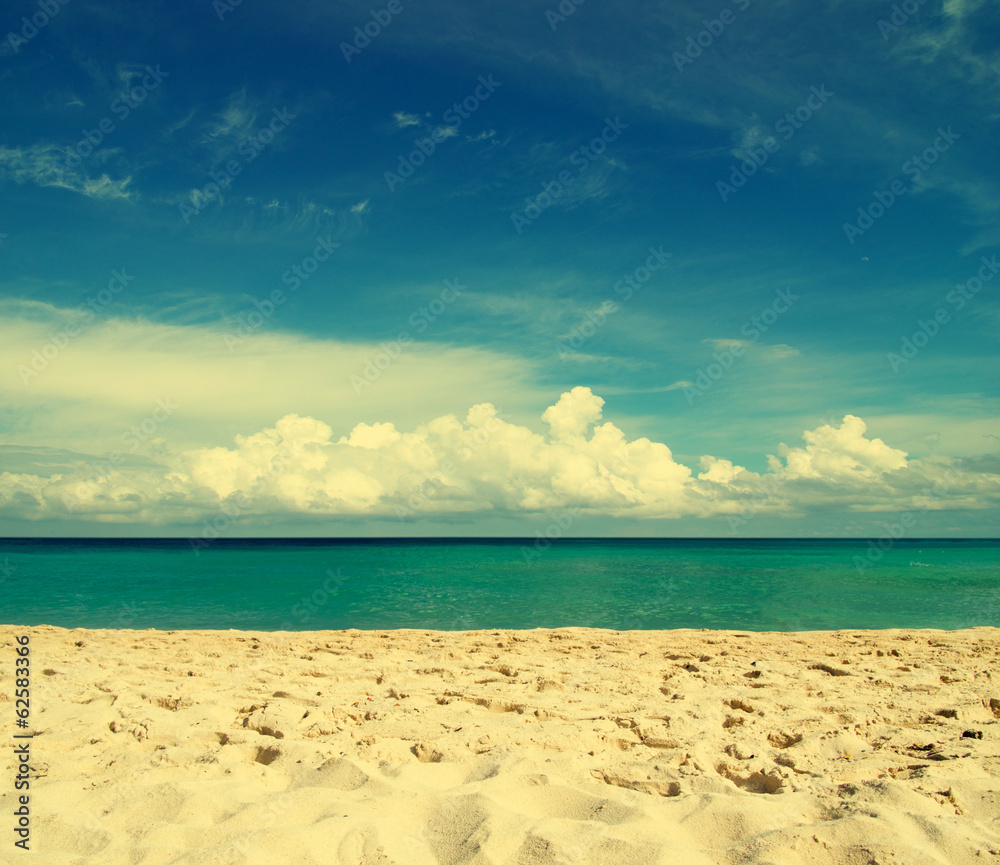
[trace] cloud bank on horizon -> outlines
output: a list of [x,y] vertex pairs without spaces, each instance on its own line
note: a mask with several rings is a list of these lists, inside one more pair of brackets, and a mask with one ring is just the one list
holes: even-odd
[[236,436],[234,445],[165,454],[161,464],[123,465],[121,459],[46,476],[28,473],[0,472],[0,515],[12,513],[29,520],[71,516],[81,521],[145,524],[204,523],[211,539],[236,518],[294,514],[315,517],[393,517],[412,520],[487,512],[569,514],[646,519],[732,515],[736,526],[750,514],[803,512],[835,497],[846,510],[986,509],[1000,501],[1000,474],[966,471],[954,459],[908,460],[905,452],[867,435],[864,420],[848,414],[838,426],[825,425],[802,433],[803,446],[780,445],[768,458],[770,472],[756,473],[717,456],[701,456],[698,473],[675,459],[668,445],[643,437],[631,440],[612,422],[602,422],[604,400],[586,387],[577,385],[541,414],[545,434],[506,421],[489,402],[472,406],[462,420],[451,414],[430,420],[405,433],[390,423],[360,423],[341,436],[322,420],[290,414],[257,433]]

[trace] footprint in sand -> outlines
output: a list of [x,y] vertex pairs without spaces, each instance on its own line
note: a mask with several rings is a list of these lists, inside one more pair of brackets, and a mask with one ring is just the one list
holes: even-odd
[[774,748],[785,749],[801,742],[803,738],[802,734],[790,734],[783,732],[775,732],[768,735],[767,740]]
[[721,763],[716,766],[716,771],[722,776],[730,780],[739,788],[752,793],[775,794],[783,788],[784,781],[780,776],[763,773],[758,771],[743,775],[725,763]]
[[283,753],[280,749],[274,747],[262,746],[257,748],[254,758],[254,762],[266,766],[268,766],[275,762]]
[[826,673],[832,676],[847,676],[851,674],[847,671],[842,669],[839,669],[823,663],[811,664],[808,669],[813,670],[818,670]]

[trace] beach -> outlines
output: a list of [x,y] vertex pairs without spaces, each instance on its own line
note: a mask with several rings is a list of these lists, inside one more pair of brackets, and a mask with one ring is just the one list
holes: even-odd
[[[387,865],[722,863],[1000,863],[1000,628],[770,633],[700,630],[624,631],[582,628],[450,632],[413,629],[290,632],[91,630],[0,626],[0,732],[6,741],[2,810],[5,842],[0,862],[21,861],[16,839],[15,742],[30,742],[30,846],[32,861],[59,863],[381,863]],[[18,637],[28,636],[32,740],[16,740],[14,669]]]

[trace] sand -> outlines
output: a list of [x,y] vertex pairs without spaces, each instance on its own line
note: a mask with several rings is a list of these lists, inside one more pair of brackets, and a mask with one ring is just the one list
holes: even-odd
[[[736,863],[900,864],[1000,862],[1000,629],[754,633],[711,631],[620,632],[578,628],[520,631],[333,631],[304,633],[74,630],[0,626],[0,734],[5,742],[0,862],[83,863],[355,863],[401,865]],[[31,854],[14,848],[14,636],[30,634],[32,694]]]

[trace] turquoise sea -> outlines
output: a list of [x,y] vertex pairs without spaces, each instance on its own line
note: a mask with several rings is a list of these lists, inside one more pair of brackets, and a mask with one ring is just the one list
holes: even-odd
[[754,540],[730,539],[599,540],[595,539],[535,543],[535,539],[314,540],[218,540],[195,554],[187,540],[0,539],[0,623],[105,628],[302,630],[420,628],[448,630],[582,626],[625,630],[684,628],[775,630],[917,627],[952,629],[982,625],[1000,626],[1000,540],[899,540],[883,551],[867,540]]

